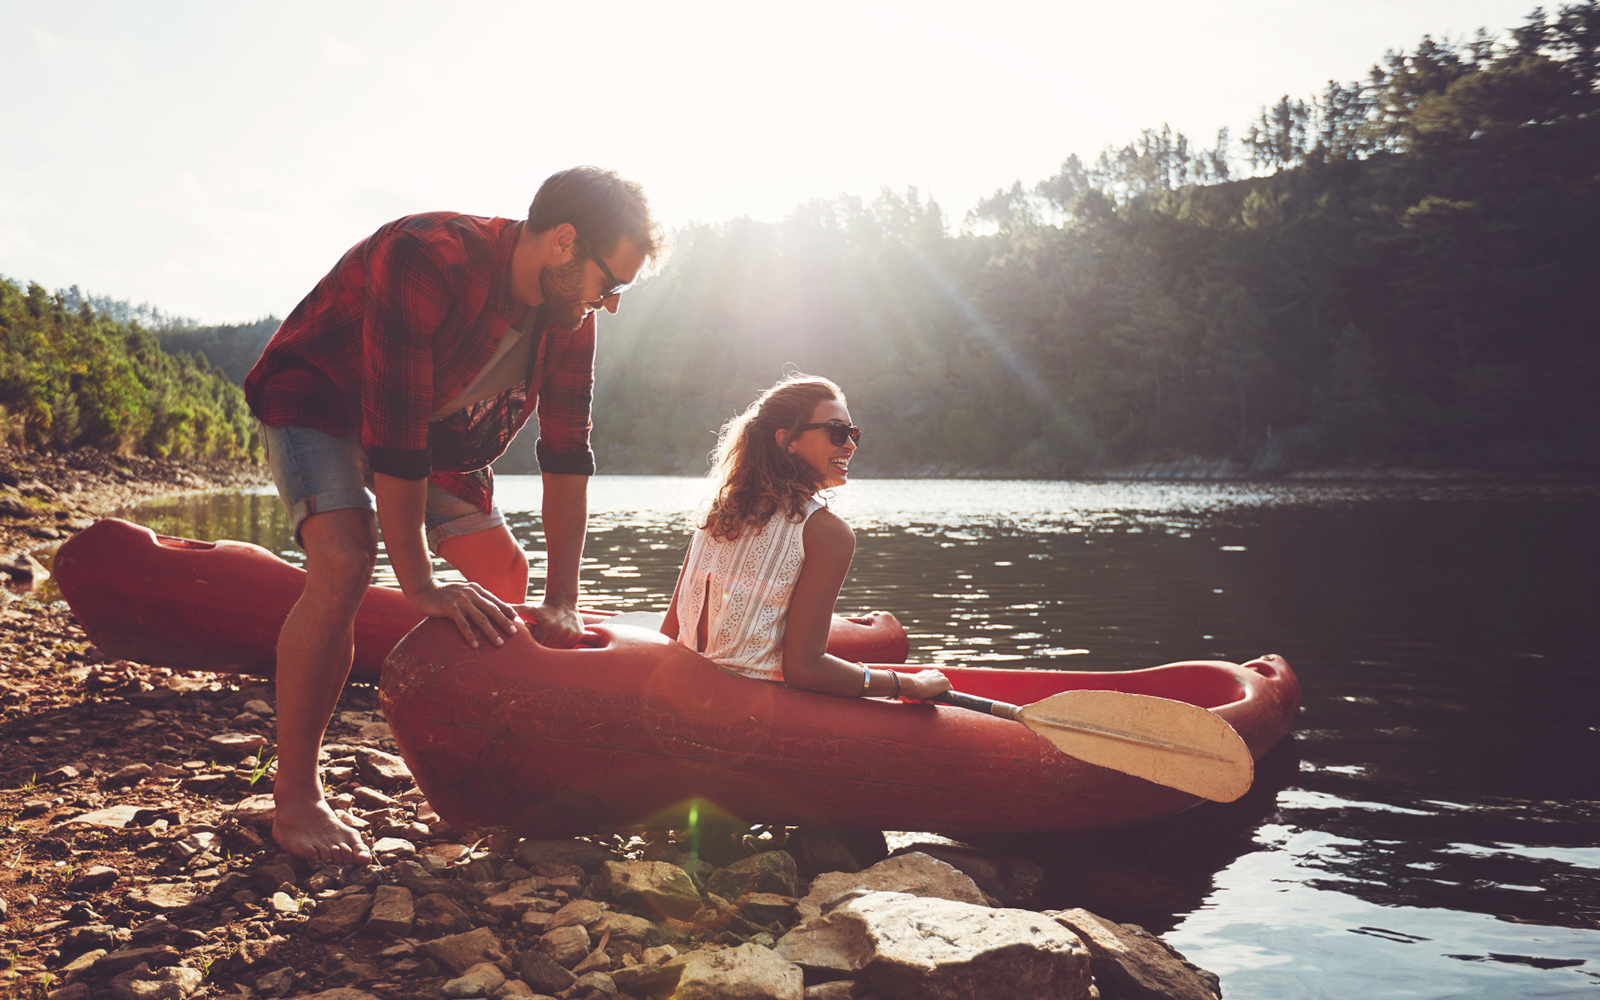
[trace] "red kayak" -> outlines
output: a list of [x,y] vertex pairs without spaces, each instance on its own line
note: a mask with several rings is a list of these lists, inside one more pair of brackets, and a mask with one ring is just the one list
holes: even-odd
[[[258,545],[235,541],[206,542],[158,535],[149,528],[119,519],[103,519],[61,545],[51,567],[62,594],[92,641],[105,655],[159,665],[270,676],[274,671],[278,631],[304,588],[305,572]],[[352,677],[377,680],[385,656],[421,619],[397,589],[372,586],[359,606]],[[827,650],[850,660],[904,662],[910,646],[904,630],[892,614],[877,612],[858,618],[834,618]],[[583,612],[587,623],[604,622],[609,613]]]
[[[576,650],[548,649],[519,634],[502,647],[470,649],[450,624],[433,620],[408,633],[388,657],[379,691],[385,715],[420,786],[442,818],[464,828],[504,827],[540,837],[573,835],[641,824],[683,828],[693,803],[709,803],[749,823],[812,824],[919,831],[1065,831],[1141,822],[1197,805],[1197,797],[1067,756],[1021,724],[959,708],[815,694],[734,676],[659,633],[604,623],[591,627]],[[1283,658],[1271,655],[1243,664],[1198,660],[1121,673],[943,668],[959,691],[1021,705],[1073,689],[1112,690],[1181,700],[1209,709],[1232,725],[1257,759],[1289,732],[1299,708],[1300,684]]]

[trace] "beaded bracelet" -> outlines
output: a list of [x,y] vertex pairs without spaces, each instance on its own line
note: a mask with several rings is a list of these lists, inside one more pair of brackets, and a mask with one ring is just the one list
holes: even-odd
[[901,694],[901,680],[899,672],[892,669],[890,669],[893,687],[891,698],[895,699],[899,699]]

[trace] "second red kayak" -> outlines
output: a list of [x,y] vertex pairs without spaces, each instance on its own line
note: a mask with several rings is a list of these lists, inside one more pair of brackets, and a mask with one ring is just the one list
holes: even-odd
[[[304,589],[305,572],[260,546],[238,541],[202,541],[158,535],[149,528],[119,519],[103,519],[62,544],[53,559],[53,575],[80,625],[105,655],[159,665],[261,675],[274,673],[276,640],[285,618]],[[389,650],[422,620],[398,589],[372,586],[359,606],[352,677],[376,681]],[[902,625],[886,611],[855,618],[834,618],[827,651],[850,660],[901,663],[910,647]],[[604,621],[610,613],[585,611],[589,625]]]

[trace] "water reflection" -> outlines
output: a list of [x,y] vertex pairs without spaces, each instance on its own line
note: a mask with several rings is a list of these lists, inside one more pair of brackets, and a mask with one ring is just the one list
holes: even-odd
[[[1271,650],[1289,657],[1305,685],[1305,709],[1294,739],[1261,763],[1256,787],[1237,804],[1204,806],[1160,825],[1094,836],[1013,838],[1007,845],[1044,865],[1043,905],[1087,905],[1111,918],[1141,922],[1223,976],[1228,997],[1592,996],[1600,981],[1600,717],[1600,677],[1593,667],[1600,560],[1593,525],[1600,503],[1594,487],[1466,484],[1403,486],[855,482],[835,502],[857,531],[857,552],[840,610],[892,609],[909,627],[915,659],[1116,670],[1199,656],[1241,660]],[[599,607],[662,609],[669,598],[704,482],[668,477],[596,477],[584,571],[585,603]],[[297,560],[273,495],[237,494],[148,508],[140,517],[167,533],[248,539]],[[541,564],[536,477],[500,477],[498,490],[513,530]]]

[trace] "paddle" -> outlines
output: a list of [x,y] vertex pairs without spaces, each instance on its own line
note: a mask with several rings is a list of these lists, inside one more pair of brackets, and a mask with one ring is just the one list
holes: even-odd
[[1059,693],[1023,707],[950,691],[928,700],[1018,721],[1072,757],[1219,802],[1229,802],[1241,797],[1253,781],[1253,759],[1244,741],[1224,719],[1198,706],[1175,700],[1107,690],[1076,690]]

